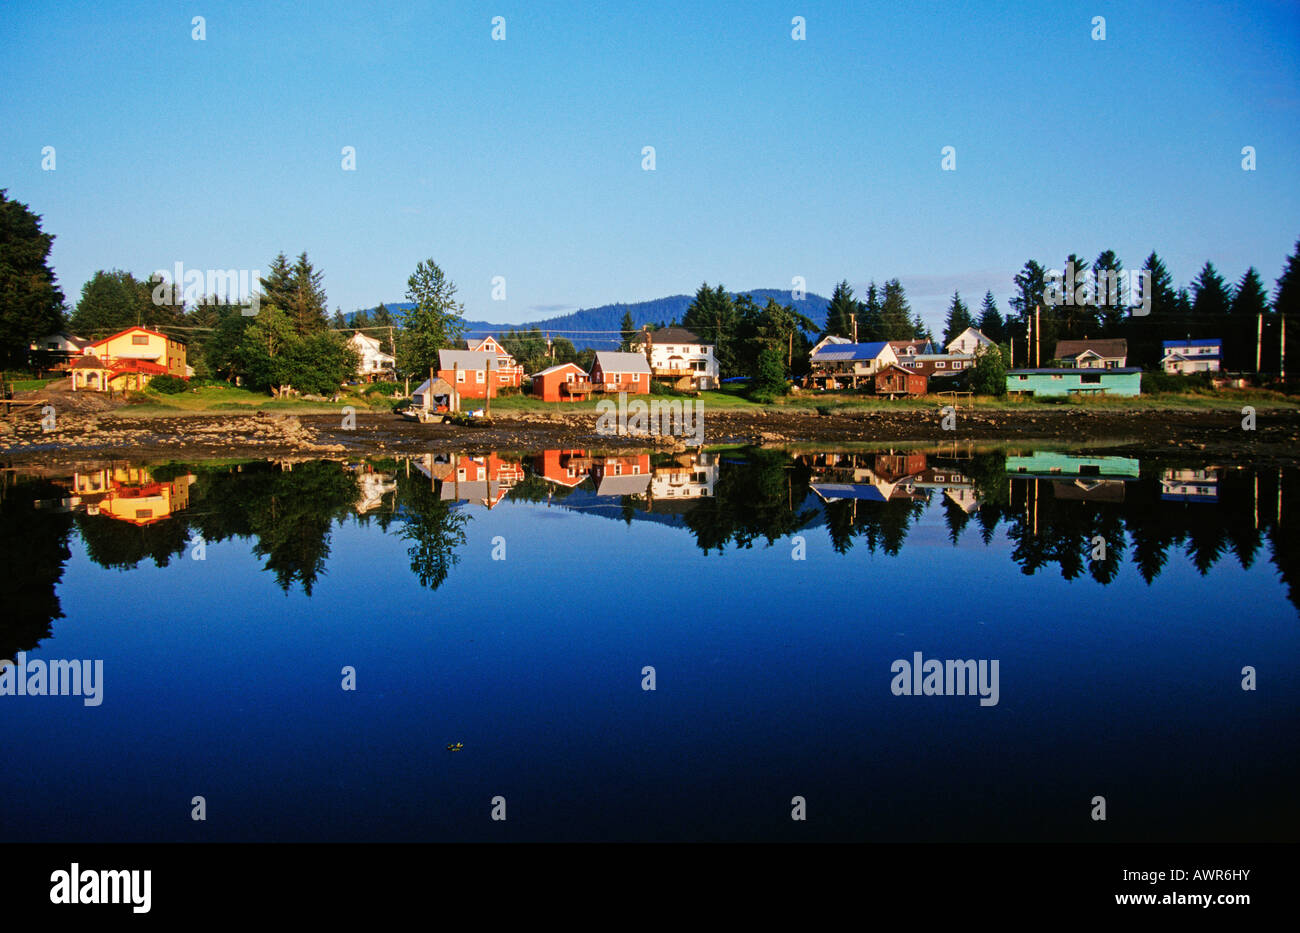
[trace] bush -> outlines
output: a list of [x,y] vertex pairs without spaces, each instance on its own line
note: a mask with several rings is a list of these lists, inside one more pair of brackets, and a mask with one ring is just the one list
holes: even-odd
[[1140,387],[1141,394],[1178,393],[1204,391],[1211,388],[1211,373],[1179,374],[1170,374],[1160,370],[1142,371]]
[[749,395],[751,400],[758,401],[760,396],[773,397],[786,394],[789,387],[785,379],[784,358],[778,350],[769,348],[762,351],[758,358],[755,376],[751,382]]
[[402,393],[402,384],[395,382],[380,381],[367,385],[362,392],[366,395],[379,394],[387,396],[394,396]]
[[184,379],[169,375],[159,375],[154,377],[149,381],[148,386],[158,392],[169,395],[178,394],[190,388],[189,383]]

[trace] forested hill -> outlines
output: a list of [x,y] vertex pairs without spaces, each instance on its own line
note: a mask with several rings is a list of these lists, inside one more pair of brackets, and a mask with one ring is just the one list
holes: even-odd
[[[468,321],[467,337],[480,337],[512,329],[529,329],[534,328],[570,339],[578,350],[590,347],[596,349],[617,349],[621,339],[618,333],[624,313],[630,313],[637,329],[644,324],[669,324],[682,319],[694,297],[690,295],[675,295],[643,302],[610,304],[590,309],[583,309],[560,316],[519,324]],[[819,328],[824,327],[828,299],[809,292],[796,302],[789,289],[756,289],[748,292],[760,307],[765,305],[769,297],[782,304],[790,304],[817,324]],[[396,312],[408,308],[410,303],[387,304],[389,311]]]

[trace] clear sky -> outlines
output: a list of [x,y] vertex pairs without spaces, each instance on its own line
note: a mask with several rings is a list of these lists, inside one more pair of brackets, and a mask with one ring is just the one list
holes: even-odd
[[[1234,281],[1253,263],[1271,288],[1300,231],[1300,3],[1103,2],[873,3],[784,2],[422,3],[299,2],[3,2],[0,15],[0,187],[44,216],[59,282],[71,302],[96,268],[266,269],[274,254],[307,251],[324,274],[331,310],[401,300],[415,263],[432,256],[458,285],[469,318],[519,323],[572,309],[693,291],[704,279],[734,289],[785,287],[802,275],[809,290],[828,295],[836,282],[900,277],[915,307],[936,326],[955,287],[974,305],[991,288],[1004,308],[1014,274],[1029,257],[1059,268],[1069,251],[1089,258],[1110,247],[1133,269],[1155,248],[1182,284],[1209,258]],[[942,147],[956,147],[956,171],[941,170]],[[1242,171],[1242,147],[1255,146],[1257,170]],[[506,277],[506,301],[492,300],[492,277]],[[492,40],[492,17],[505,16],[505,41]],[[643,171],[642,147],[655,146],[655,171]],[[343,146],[355,147],[355,172],[342,169]],[[193,16],[205,16],[206,39],[193,40]],[[794,16],[806,19],[806,40],[791,38]],[[45,146],[55,147],[55,171],[41,170]],[[1105,16],[1105,40],[1092,39],[1094,16]]]

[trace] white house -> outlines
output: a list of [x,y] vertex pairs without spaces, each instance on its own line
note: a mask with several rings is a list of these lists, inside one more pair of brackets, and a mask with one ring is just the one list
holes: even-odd
[[1164,372],[1172,374],[1185,374],[1197,372],[1219,372],[1221,367],[1222,342],[1217,337],[1176,341],[1163,341],[1162,345],[1164,353],[1161,362]]
[[973,355],[980,346],[992,346],[993,342],[978,329],[974,327],[969,327],[947,344],[945,348],[948,354]]
[[1056,343],[1055,357],[1068,366],[1080,368],[1097,368],[1120,369],[1127,367],[1127,343],[1124,338],[1106,339],[1063,340]]
[[653,377],[683,383],[682,388],[710,389],[715,387],[719,379],[719,369],[714,346],[704,342],[695,334],[683,328],[675,326],[637,333],[630,345],[633,351],[646,354]]
[[385,377],[395,378],[395,357],[383,351],[379,340],[357,331],[349,340],[349,344],[357,351],[360,358],[356,375],[363,381],[373,382]]

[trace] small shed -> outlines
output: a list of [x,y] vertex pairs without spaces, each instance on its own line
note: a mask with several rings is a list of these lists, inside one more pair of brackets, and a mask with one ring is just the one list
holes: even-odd
[[892,363],[874,376],[874,394],[892,397],[901,396],[917,396],[927,394],[927,377],[922,373]]
[[453,386],[446,380],[440,377],[433,380],[426,380],[412,394],[412,406],[427,411],[459,411],[459,394]]

